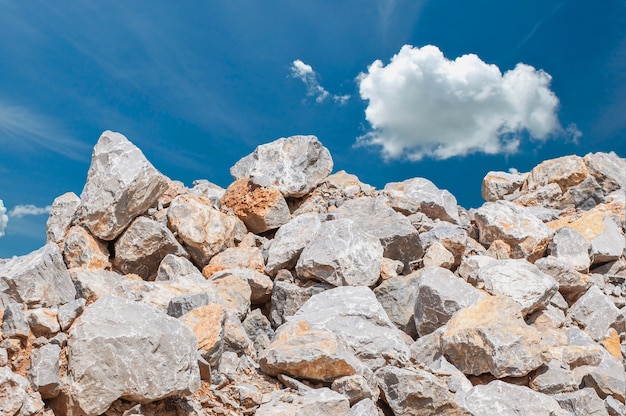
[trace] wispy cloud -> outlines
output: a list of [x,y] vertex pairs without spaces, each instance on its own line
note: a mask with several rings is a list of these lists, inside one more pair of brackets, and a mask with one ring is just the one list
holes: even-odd
[[345,105],[350,98],[350,95],[331,95],[325,88],[321,86],[317,78],[317,74],[311,66],[298,59],[293,61],[290,69],[292,77],[301,80],[305,85],[307,89],[307,96],[314,97],[317,103],[322,103],[330,97],[332,97],[333,101],[341,105]]
[[20,146],[31,146],[43,149],[74,160],[86,160],[91,153],[88,145],[69,136],[65,129],[55,120],[35,112],[25,107],[0,101],[0,144],[7,153]]
[[26,216],[35,215],[42,215],[51,213],[52,206],[38,207],[31,204],[25,205],[17,205],[7,214],[11,217],[15,217],[18,218]]
[[0,237],[3,237],[5,234],[5,230],[9,220],[7,215],[6,214],[6,208],[5,208],[2,200],[0,200]]

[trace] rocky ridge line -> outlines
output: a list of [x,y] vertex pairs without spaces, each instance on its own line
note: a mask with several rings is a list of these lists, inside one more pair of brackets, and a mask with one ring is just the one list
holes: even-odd
[[625,160],[610,152],[546,160],[527,173],[488,172],[482,183],[483,206],[469,211],[457,205],[455,197],[422,177],[388,184],[380,191],[344,171],[334,172],[330,152],[313,136],[293,136],[262,145],[231,168],[234,181],[226,190],[203,179],[189,188],[162,175],[124,135],[107,131],[97,141],[83,194],[66,193],[55,200],[47,225],[47,245],[25,256],[0,260],[0,415],[312,415],[624,415],[626,334]]

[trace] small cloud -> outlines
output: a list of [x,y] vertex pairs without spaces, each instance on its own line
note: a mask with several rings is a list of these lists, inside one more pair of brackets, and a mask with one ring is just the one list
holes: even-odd
[[411,160],[418,160],[426,156],[441,159],[481,152],[488,154],[507,154],[516,152],[525,134],[538,141],[557,136],[575,137],[581,133],[575,128],[564,130],[556,116],[560,101],[550,89],[551,76],[543,71],[522,63],[503,74],[496,65],[487,64],[474,54],[464,55],[453,60],[447,59],[436,46],[428,45],[421,48],[405,44],[386,66],[379,59],[370,65],[367,72],[357,77],[361,98],[368,101],[365,115],[374,130],[357,139],[357,145],[379,145],[385,158],[405,157]]
[[314,97],[317,103],[321,103],[330,97],[340,105],[345,105],[351,95],[332,95],[324,88],[319,83],[316,73],[311,66],[298,59],[292,62],[291,68],[291,76],[294,78],[300,79],[305,85],[307,89],[307,96]]
[[2,200],[0,200],[0,237],[3,237],[5,234],[4,230],[5,230],[9,220],[8,216],[6,214],[6,208],[5,208]]
[[48,214],[52,211],[52,206],[40,207],[34,205],[29,204],[25,205],[17,205],[7,214],[12,217],[17,217],[17,218],[29,215],[41,215]]

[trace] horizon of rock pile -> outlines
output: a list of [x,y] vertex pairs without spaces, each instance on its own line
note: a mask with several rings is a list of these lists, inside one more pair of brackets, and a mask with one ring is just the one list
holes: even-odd
[[292,136],[261,145],[230,168],[234,181],[226,190],[206,180],[195,181],[192,189],[161,174],[125,136],[106,130],[95,146],[83,194],[67,193],[55,199],[47,224],[47,245],[27,255],[0,260],[0,415],[297,415],[301,416],[470,415],[625,415],[626,287],[625,204],[626,160],[611,152],[548,159],[526,173],[488,172],[482,184],[483,206],[469,211],[457,205],[456,197],[422,177],[391,183],[378,190],[343,171],[333,173],[332,155],[315,136]]

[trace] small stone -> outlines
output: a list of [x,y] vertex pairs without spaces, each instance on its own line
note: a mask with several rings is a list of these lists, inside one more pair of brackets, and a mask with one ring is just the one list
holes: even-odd
[[200,273],[198,269],[187,258],[178,256],[171,254],[167,254],[163,259],[159,265],[155,281],[162,281],[175,280],[178,278],[182,278],[191,275],[196,275]]
[[218,280],[225,276],[230,275],[247,282],[250,287],[251,292],[250,297],[250,302],[253,304],[262,304],[270,300],[273,288],[273,282],[267,275],[251,269],[236,269],[227,269],[214,273],[209,280],[214,281]]
[[275,328],[283,324],[287,319],[295,314],[304,303],[314,295],[322,292],[333,287],[322,283],[318,283],[305,287],[301,287],[291,282],[284,280],[277,279],[275,279],[271,297],[271,302],[269,318]]
[[226,310],[234,311],[240,320],[243,320],[250,307],[251,303],[251,290],[250,286],[246,280],[241,278],[234,274],[219,274],[208,281],[214,285],[220,298],[220,302]]
[[49,308],[39,308],[27,312],[27,318],[31,331],[36,337],[41,336],[49,336],[55,334],[61,330],[60,323],[59,325],[57,310]]
[[356,374],[342,377],[335,379],[331,385],[331,389],[347,397],[352,405],[365,399],[376,400],[379,393],[377,388],[374,392],[368,383],[367,379],[361,375]]
[[179,318],[188,312],[202,306],[208,305],[210,301],[209,295],[205,292],[202,293],[188,294],[172,298],[169,303],[167,309],[167,314],[175,318]]
[[496,259],[509,259],[511,256],[511,248],[508,244],[501,240],[494,240],[489,247],[486,254]]
[[405,267],[403,263],[397,260],[394,260],[383,257],[381,265],[381,278],[384,280],[400,275]]
[[317,389],[311,389],[294,393],[288,390],[280,390],[272,393],[270,399],[256,410],[255,416],[274,416],[287,415],[310,416],[344,416],[348,415],[350,408],[349,402],[347,398],[341,394],[335,392],[325,387]]
[[375,403],[372,399],[366,398],[353,405],[350,409],[348,416],[379,416],[379,411]]
[[208,265],[204,267],[202,273],[208,279],[215,273],[223,270],[234,269],[250,269],[261,273],[265,273],[265,262],[261,250],[256,247],[230,247],[215,255],[210,261]]
[[542,366],[537,370],[536,374],[529,383],[529,387],[536,391],[546,394],[553,395],[557,393],[571,392],[578,389],[578,383],[568,365],[556,360],[552,360],[546,364]]
[[439,267],[447,269],[451,269],[453,267],[455,260],[453,254],[445,248],[442,244],[438,242],[433,242],[426,251],[423,257],[423,267]]
[[548,256],[537,260],[535,264],[541,271],[555,279],[559,285],[559,292],[571,303],[575,302],[579,297],[587,291],[591,284],[587,276],[575,270],[569,263],[552,256]]
[[607,153],[589,153],[583,158],[589,172],[602,187],[605,194],[607,195],[616,190],[623,189],[626,182],[625,171],[626,173],[626,160],[613,152]]

